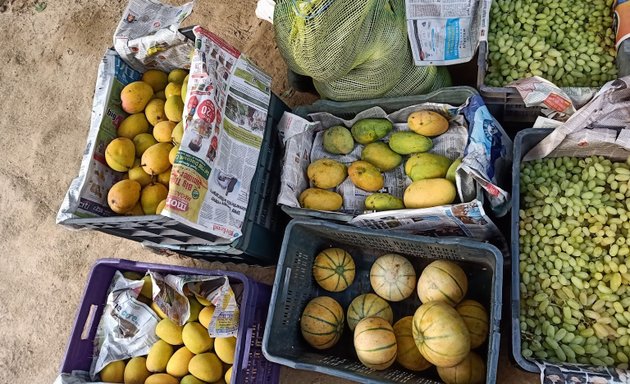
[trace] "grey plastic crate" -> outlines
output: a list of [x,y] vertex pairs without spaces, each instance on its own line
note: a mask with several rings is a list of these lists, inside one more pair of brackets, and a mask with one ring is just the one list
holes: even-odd
[[[443,88],[425,95],[404,96],[395,98],[385,98],[344,102],[338,102],[326,100],[319,100],[310,105],[296,107],[292,113],[307,119],[310,113],[325,112],[329,113],[344,119],[351,119],[357,114],[367,109],[377,106],[383,109],[385,112],[390,113],[410,106],[429,102],[456,105],[464,104],[470,97],[478,94],[475,89],[467,86],[460,86]],[[354,216],[350,214],[338,212],[325,212],[301,208],[282,206],[282,210],[293,218],[306,218],[308,217],[320,219],[330,220],[338,222],[349,222]]]
[[[448,259],[460,264],[466,272],[469,280],[468,297],[479,301],[489,310],[490,320],[489,340],[477,350],[486,361],[487,368],[486,383],[495,383],[499,352],[503,273],[503,258],[498,249],[491,245],[466,239],[440,239],[353,227],[317,220],[294,220],[287,226],[277,269],[268,317],[263,338],[263,353],[268,360],[294,368],[319,372],[364,383],[435,383],[440,381],[435,368],[420,372],[407,371],[396,364],[383,371],[370,370],[360,363],[354,351],[351,331],[346,328],[342,337],[335,347],[322,352],[310,347],[301,336],[299,321],[302,312],[308,301],[317,296],[324,295],[332,297],[340,303],[345,311],[354,297],[371,291],[369,276],[369,271],[374,260],[385,253],[399,253],[411,261],[418,275],[425,266],[436,259]],[[334,293],[321,290],[312,277],[312,262],[319,252],[331,246],[344,248],[352,255],[356,265],[355,281],[343,292]],[[415,295],[398,303],[391,303],[395,321],[405,316],[412,315],[420,304],[419,298]]]

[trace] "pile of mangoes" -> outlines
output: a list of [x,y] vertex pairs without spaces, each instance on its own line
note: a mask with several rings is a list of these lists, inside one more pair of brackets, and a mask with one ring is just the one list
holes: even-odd
[[[299,197],[301,207],[315,210],[336,211],[343,208],[343,199],[336,189],[348,177],[355,186],[367,192],[374,192],[365,199],[365,209],[378,211],[409,208],[425,208],[452,203],[456,199],[455,172],[462,159],[452,161],[446,157],[428,152],[434,146],[431,137],[439,136],[448,130],[449,124],[447,118],[436,112],[430,111],[418,111],[410,114],[407,123],[410,131],[398,131],[391,133],[393,125],[388,119],[372,118],[359,120],[349,129],[343,126],[333,126],[324,131],[322,140],[325,151],[333,155],[347,155],[355,150],[355,142],[362,146],[361,159],[347,165],[332,158],[325,158],[314,161],[308,166],[307,175],[312,187],[303,191]],[[389,172],[400,166],[408,154],[404,169],[411,182],[406,189],[402,200],[388,193],[378,192],[384,188],[384,172]],[[387,137],[389,142],[381,141]]]
[[190,304],[190,316],[185,325],[180,326],[169,319],[166,315],[152,300],[152,284],[150,275],[142,277],[132,272],[124,272],[126,278],[145,280],[138,299],[149,305],[161,319],[154,330],[159,339],[150,349],[147,356],[137,356],[130,359],[110,362],[99,373],[101,381],[111,383],[138,384],[179,384],[230,383],[236,348],[236,337],[214,338],[209,337],[208,328],[215,309],[211,302],[202,297],[193,295],[188,297]]
[[109,167],[115,171],[125,173],[122,180],[113,185],[108,192],[107,201],[111,210],[117,214],[130,215],[148,215],[159,214],[166,204],[171,168],[183,137],[183,128],[182,119],[188,79],[188,72],[182,69],[175,69],[168,74],[158,70],[149,70],[144,73],[141,81],[135,81],[125,86],[120,95],[122,109],[129,114],[117,127],[117,137],[108,144],[105,151],[105,160]]

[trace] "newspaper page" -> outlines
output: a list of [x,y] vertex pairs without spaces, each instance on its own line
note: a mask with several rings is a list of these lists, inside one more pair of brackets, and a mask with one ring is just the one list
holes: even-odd
[[525,155],[522,161],[529,161],[547,157],[604,155],[611,159],[626,160],[630,154],[630,131],[627,127],[630,120],[630,82],[630,76],[612,81],[605,85],[590,102],[576,112],[563,124],[558,127]]
[[519,93],[527,107],[541,106],[543,114],[551,118],[564,121],[578,109],[592,99],[597,92],[597,88],[583,87],[571,87],[561,88],[549,81],[539,76],[534,76],[527,78],[518,80],[507,85],[506,87],[515,88]]
[[145,281],[127,279],[120,272],[116,271],[111,284],[103,313],[98,326],[94,342],[96,355],[92,361],[90,375],[94,380],[97,374],[110,362],[138,356],[146,355],[151,347],[158,339],[154,331],[160,319],[155,312],[137,298]]
[[121,57],[135,69],[142,72],[148,69],[157,69],[168,72],[176,68],[190,68],[189,54],[193,51],[193,43],[177,30],[184,19],[191,14],[194,2],[185,3],[181,6],[175,6],[163,4],[156,0],[131,0],[125,10],[114,35],[114,47]]
[[251,183],[256,169],[264,134],[271,95],[271,78],[257,67],[247,58],[216,35],[200,27],[194,27],[196,39],[184,110],[184,135],[171,172],[170,186],[165,208],[162,214],[219,237],[218,244],[230,242],[242,235],[241,229],[247,208]]
[[487,37],[491,0],[451,0],[447,1],[425,0],[405,0],[408,35],[412,50],[415,65],[419,66],[438,65],[448,65],[467,62],[473,58],[480,41],[485,41]]
[[[364,200],[370,194],[352,185],[351,180],[346,180],[334,190],[343,197],[343,209],[338,212],[326,212],[329,217],[358,226],[407,230],[415,233],[424,232],[430,235],[451,233],[461,236],[471,236],[482,240],[499,239],[498,244],[503,250],[507,249],[498,229],[486,215],[482,208],[483,191],[499,213],[505,214],[509,208],[509,194],[497,185],[510,181],[506,171],[510,170],[512,143],[500,126],[488,112],[480,97],[473,97],[466,105],[458,107],[444,104],[428,103],[407,107],[389,115],[379,107],[374,107],[359,113],[353,120],[344,120],[328,113],[316,113],[309,116],[312,122],[290,113],[285,113],[278,126],[285,150],[278,203],[288,207],[301,209],[298,199],[301,192],[310,186],[305,172],[310,162],[325,157],[334,159],[348,165],[360,158],[362,146],[358,146],[348,155],[331,155],[322,149],[322,132],[331,126],[342,125],[350,128],[356,121],[366,118],[388,118],[394,124],[394,131],[407,130],[406,122],[410,113],[420,110],[431,110],[449,117],[449,131],[433,140],[434,146],[430,152],[443,155],[451,159],[464,158],[457,175],[456,182],[460,200],[466,203],[434,208],[377,212],[365,211]],[[405,169],[401,166],[384,174],[384,191],[400,198],[411,181],[404,173]],[[315,211],[303,210],[305,216]],[[467,119],[474,125],[467,128]]]

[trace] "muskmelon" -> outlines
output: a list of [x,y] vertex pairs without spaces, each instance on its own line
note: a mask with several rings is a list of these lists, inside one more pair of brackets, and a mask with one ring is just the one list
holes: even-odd
[[300,321],[301,332],[305,340],[312,346],[317,349],[326,349],[335,345],[339,340],[343,331],[344,323],[344,314],[343,309],[339,303],[330,297],[325,296],[321,296],[313,299],[307,304],[302,314]]
[[412,295],[416,284],[416,274],[412,265],[406,258],[397,254],[387,254],[378,258],[371,267],[370,274],[370,282],[373,289],[379,296],[389,301],[396,302],[401,301]]
[[432,366],[420,353],[415,343],[412,332],[413,322],[413,316],[407,316],[395,323],[393,327],[397,343],[397,356],[396,361],[405,368],[414,371],[422,371],[427,369]]
[[415,342],[422,356],[431,363],[439,367],[451,367],[461,362],[470,353],[470,335],[462,318],[454,308],[442,301],[432,301],[421,305],[416,311],[413,317],[413,326],[412,331]]
[[437,260],[428,265],[423,271],[418,279],[417,290],[418,295],[421,301],[425,303],[432,301],[444,301],[453,307],[462,300],[466,294],[468,285],[466,274],[458,265],[452,262],[444,260]]
[[347,311],[347,319],[348,325],[351,330],[354,330],[359,321],[367,317],[379,317],[385,319],[391,324],[393,323],[393,313],[390,305],[384,300],[378,296],[372,293],[368,293],[356,297],[351,303]]
[[329,248],[319,253],[314,260],[312,271],[316,281],[324,290],[332,292],[339,292],[345,290],[354,281],[355,273],[355,264],[350,254],[341,248]]
[[387,320],[377,317],[366,317],[359,322],[356,327],[354,333],[354,344],[355,350],[360,361],[367,367],[378,370],[382,370],[391,366],[396,359],[397,353],[397,344],[395,334],[393,328]]
[[482,345],[486,340],[488,336],[489,326],[489,319],[488,314],[483,305],[476,301],[472,300],[465,300],[457,305],[456,309],[464,321],[469,331],[471,340],[471,348],[476,348]]
[[481,357],[474,352],[470,352],[468,356],[460,363],[452,367],[438,367],[437,370],[440,377],[446,384],[480,384],[485,382],[486,370],[485,364]]

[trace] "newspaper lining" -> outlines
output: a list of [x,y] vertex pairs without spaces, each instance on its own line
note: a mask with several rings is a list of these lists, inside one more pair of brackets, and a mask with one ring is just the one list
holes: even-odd
[[[432,110],[449,117],[450,127],[446,134],[434,139],[434,147],[430,152],[444,155],[453,160],[463,156],[463,161],[457,172],[457,187],[460,200],[466,203],[423,209],[371,212],[364,212],[364,200],[368,193],[354,186],[348,179],[335,189],[343,198],[344,209],[339,212],[325,212],[331,216],[358,226],[395,229],[438,236],[468,236],[483,240],[497,240],[498,245],[504,250],[505,244],[499,230],[486,215],[482,207],[484,199],[488,198],[497,215],[505,214],[509,208],[509,193],[498,186],[500,181],[509,182],[506,172],[510,169],[512,154],[512,142],[488,112],[480,97],[474,95],[466,105],[457,107],[445,104],[428,103],[407,107],[389,115],[379,107],[374,107],[359,113],[353,120],[344,120],[327,113],[316,113],[309,116],[312,122],[290,113],[284,113],[278,127],[285,149],[278,204],[300,209],[298,198],[300,193],[309,186],[306,170],[311,161],[324,157],[332,158],[348,165],[359,158],[362,146],[358,145],[349,155],[332,155],[324,152],[321,146],[321,136],[326,128],[336,125],[351,127],[354,122],[364,118],[387,118],[394,123],[394,130],[408,130],[405,123],[410,113],[420,110]],[[401,166],[385,174],[384,190],[401,199],[406,186],[412,181],[403,174],[405,169]],[[309,210],[303,210],[307,216]]]
[[224,244],[242,236],[241,229],[247,208],[251,183],[256,169],[264,135],[271,94],[271,78],[259,69],[238,51],[217,36],[200,27],[194,27],[196,39],[184,110],[184,135],[171,172],[170,186],[165,208],[162,214],[219,237],[216,244]]
[[473,57],[480,41],[486,41],[489,22],[490,0],[457,0],[440,2],[433,0],[405,0],[408,35],[412,50],[415,65],[419,66],[436,65],[448,65],[470,61]]

